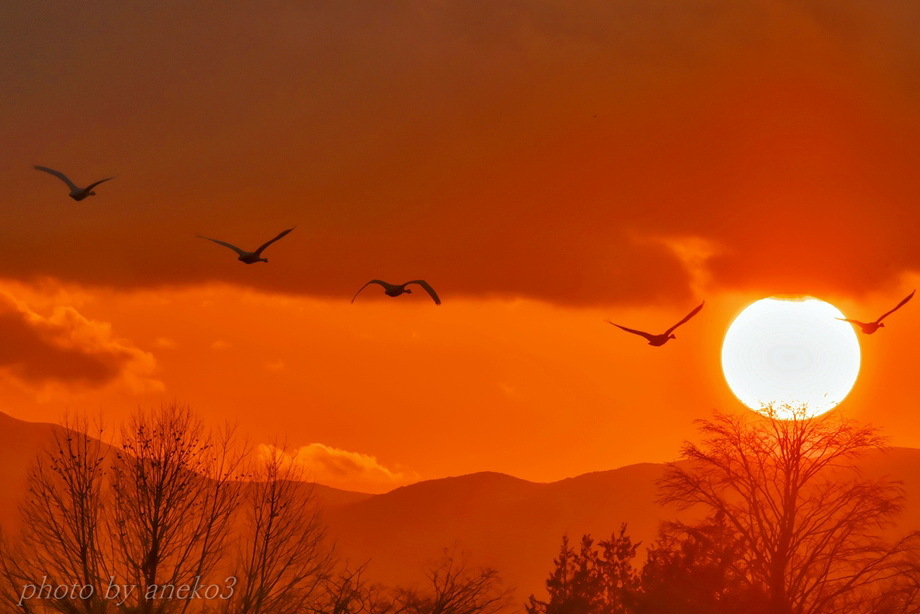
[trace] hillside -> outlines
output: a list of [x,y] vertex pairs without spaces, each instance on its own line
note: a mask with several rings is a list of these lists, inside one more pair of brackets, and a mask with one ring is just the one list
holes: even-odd
[[[29,468],[45,445],[52,441],[54,432],[64,430],[60,425],[22,421],[0,412],[0,525],[6,531],[15,530],[19,522],[18,505],[24,492]],[[364,500],[372,495],[342,490],[318,484],[314,488],[318,500],[325,507],[331,508]]]
[[[663,464],[643,463],[615,469],[590,473],[550,483],[531,482],[500,473],[488,472],[423,481],[378,495],[350,492],[319,485],[315,490],[340,556],[356,563],[371,560],[369,575],[373,580],[390,584],[410,584],[418,581],[425,566],[437,557],[443,547],[469,553],[473,564],[494,566],[517,591],[518,599],[543,590],[543,583],[559,547],[563,533],[576,539],[586,532],[598,538],[607,537],[625,521],[634,540],[653,542],[659,521],[676,517],[676,511],[656,504],[656,481],[665,469]],[[20,421],[0,413],[0,520],[5,530],[18,524],[17,505],[24,490],[26,470],[43,445],[60,426]],[[887,477],[902,481],[906,490],[905,509],[894,532],[920,528],[920,449],[895,448],[870,452],[857,463],[862,475],[872,478]]]

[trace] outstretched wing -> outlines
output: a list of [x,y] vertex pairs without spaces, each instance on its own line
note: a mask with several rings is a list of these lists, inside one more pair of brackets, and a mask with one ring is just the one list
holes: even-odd
[[892,313],[900,308],[910,300],[914,296],[915,290],[906,297],[896,306],[892,309],[881,316],[876,320],[876,323],[880,323],[883,319]]
[[381,280],[376,279],[372,279],[361,287],[356,293],[352,299],[352,304],[360,292],[370,284],[375,283],[380,285],[385,288],[387,287],[388,283]]
[[66,175],[59,171],[46,167],[36,165],[34,168],[41,171],[51,174],[57,177],[68,185],[73,192],[77,192],[81,189],[72,182]]
[[434,301],[436,305],[440,305],[441,301],[434,289],[424,280],[415,280],[407,282],[403,285],[415,284],[419,285],[424,288]]
[[88,191],[92,190],[93,188],[102,183],[110,180],[114,178],[115,177],[110,177],[95,182],[91,184],[86,188],[84,188]]
[[699,312],[702,308],[705,303],[705,301],[698,306],[694,309],[681,320],[670,328],[663,334],[666,336],[671,334],[674,330],[680,326],[685,323]]
[[288,234],[296,227],[295,227],[285,230],[272,239],[266,242],[262,245],[254,252],[256,256],[260,256],[262,251],[272,244]]
[[229,243],[200,235],[196,235],[200,238],[206,239],[231,249],[237,253],[238,255],[243,256],[247,254],[245,251]]
[[632,329],[613,323],[612,321],[606,320],[607,323],[617,327],[627,332],[641,336],[650,341],[652,340],[655,336],[645,332]]

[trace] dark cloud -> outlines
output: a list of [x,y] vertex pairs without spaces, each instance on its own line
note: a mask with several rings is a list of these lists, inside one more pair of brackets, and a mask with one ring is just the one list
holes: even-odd
[[4,339],[0,347],[0,370],[30,388],[41,388],[52,385],[100,387],[122,379],[136,390],[156,383],[148,378],[153,367],[153,358],[125,341],[113,338],[107,324],[88,320],[71,307],[58,307],[48,316],[44,316],[15,301],[5,294],[0,294],[0,338]]
[[[1,276],[27,278],[41,275],[119,287],[190,283],[216,279],[281,291],[347,297],[368,278],[429,279],[444,296],[516,294],[562,303],[683,300],[691,293],[692,272],[659,240],[701,240],[714,247],[708,265],[713,286],[780,292],[869,291],[920,265],[914,170],[920,162],[920,51],[911,27],[920,11],[913,2],[736,1],[428,2],[349,3],[276,1],[247,5],[205,2],[186,4],[11,2],[0,9],[3,84],[0,167],[6,205],[0,210]],[[298,229],[269,250],[270,265],[243,266],[227,250],[194,238],[196,232],[252,247],[295,223]],[[54,179],[31,171],[33,162],[62,168],[85,181],[117,173],[92,199],[74,205]]]

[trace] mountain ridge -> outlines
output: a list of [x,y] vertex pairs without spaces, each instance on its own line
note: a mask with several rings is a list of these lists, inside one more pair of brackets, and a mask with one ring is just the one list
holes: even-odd
[[[540,594],[564,534],[575,540],[588,533],[598,539],[607,538],[625,522],[632,539],[649,546],[655,539],[660,521],[680,517],[676,508],[657,504],[657,483],[668,463],[643,462],[612,469],[594,471],[550,482],[535,482],[491,470],[424,480],[378,494],[342,490],[316,483],[314,490],[339,556],[355,565],[369,561],[368,578],[379,583],[409,585],[419,582],[426,566],[436,560],[444,548],[468,554],[470,565],[494,567],[515,590],[518,601],[531,593]],[[7,530],[18,525],[18,503],[25,490],[25,480],[31,461],[60,425],[20,420],[0,411],[0,524]],[[892,532],[920,528],[920,448],[891,447],[869,451],[855,462],[864,477],[901,480],[905,491],[905,510]]]

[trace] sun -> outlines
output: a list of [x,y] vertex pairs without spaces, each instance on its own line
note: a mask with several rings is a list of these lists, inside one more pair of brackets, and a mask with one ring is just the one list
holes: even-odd
[[781,406],[805,407],[808,418],[819,415],[833,408],[845,398],[855,383],[860,368],[860,347],[852,326],[835,318],[845,317],[835,306],[813,297],[782,298],[771,297],[754,302],[742,311],[729,326],[722,346],[722,369],[728,385],[737,398],[749,408],[760,411],[769,403],[780,411],[779,418],[792,418],[782,414]]

